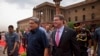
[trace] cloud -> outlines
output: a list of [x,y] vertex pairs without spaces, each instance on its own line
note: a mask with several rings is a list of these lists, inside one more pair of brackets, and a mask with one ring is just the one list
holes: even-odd
[[7,30],[7,26],[10,25],[14,25],[16,29],[17,25],[16,23],[18,23],[16,22],[22,19],[24,19],[28,17],[32,16],[32,8],[26,9],[19,9],[17,5],[13,5],[8,3],[2,3],[4,2],[0,3],[0,16],[1,14],[0,19],[0,31],[2,29],[3,30]]
[[[22,8],[24,8],[28,6],[33,6],[33,7],[44,2],[48,1],[49,2],[53,2],[53,0],[3,0],[6,2],[12,4],[16,4],[20,6]],[[64,6],[65,6],[76,3],[83,1],[85,0],[62,0],[61,5]]]
[[20,5],[31,4],[33,4],[33,0],[5,0],[6,2],[11,3],[16,3]]
[[54,2],[51,0],[3,0],[6,2],[12,4],[16,4],[22,8],[24,8],[28,6],[35,6],[46,1],[50,2]]
[[86,0],[62,0],[61,5],[63,6],[67,6],[77,3],[84,1]]
[[[49,1],[47,2],[52,2],[53,4],[53,0],[0,0],[0,31],[1,29],[4,30],[6,29],[7,31],[7,26],[11,24],[13,24],[16,28],[17,26],[16,22],[25,18],[32,16],[33,11],[31,10],[35,7],[33,6],[36,6],[44,2]],[[85,1],[83,0],[62,0],[61,5],[64,6],[65,6],[75,3],[82,1]]]

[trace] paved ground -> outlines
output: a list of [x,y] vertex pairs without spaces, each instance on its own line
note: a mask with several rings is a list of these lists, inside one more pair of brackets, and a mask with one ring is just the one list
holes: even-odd
[[0,56],[8,56],[5,54],[3,54],[3,47],[0,46]]
[[[3,47],[0,46],[0,56],[7,56],[7,53],[3,54]],[[21,56],[20,54],[19,56]]]
[[[3,50],[5,45],[4,41],[0,41],[0,56],[7,56],[7,54],[3,54]],[[20,48],[20,54],[24,53],[24,50],[22,46]],[[19,56],[20,56],[20,55],[19,54]]]

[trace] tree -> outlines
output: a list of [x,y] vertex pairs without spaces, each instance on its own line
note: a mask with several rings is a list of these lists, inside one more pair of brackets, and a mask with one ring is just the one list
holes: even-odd
[[68,24],[68,28],[69,27],[73,29],[74,29],[74,22],[68,22],[67,26]]

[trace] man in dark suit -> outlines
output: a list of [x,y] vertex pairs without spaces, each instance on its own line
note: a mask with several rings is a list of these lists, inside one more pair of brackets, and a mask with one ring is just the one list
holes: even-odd
[[80,49],[78,45],[78,43],[76,39],[76,32],[73,30],[65,26],[64,25],[64,16],[59,14],[57,15],[55,15],[54,18],[54,25],[55,29],[52,34],[51,37],[52,37],[53,47],[53,53],[52,51],[53,55],[54,56],[80,56]]

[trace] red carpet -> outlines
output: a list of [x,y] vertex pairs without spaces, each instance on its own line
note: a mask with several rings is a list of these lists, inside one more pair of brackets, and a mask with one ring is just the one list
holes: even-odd
[[[22,44],[20,47],[19,54],[21,54],[25,52],[24,47],[23,49]],[[1,40],[0,41],[0,46],[4,47],[6,45],[5,41]]]

